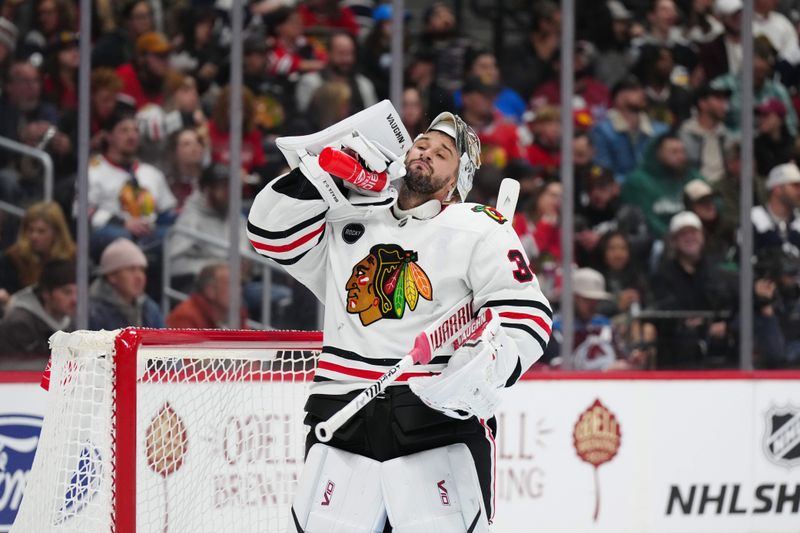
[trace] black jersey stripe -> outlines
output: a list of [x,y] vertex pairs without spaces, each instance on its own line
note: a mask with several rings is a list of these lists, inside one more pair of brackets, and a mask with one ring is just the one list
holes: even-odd
[[279,231],[270,231],[257,227],[249,221],[247,223],[247,228],[249,232],[262,238],[272,240],[277,240],[286,238],[292,236],[296,233],[321,220],[324,219],[327,211],[324,211],[319,214],[311,218],[305,220],[295,225],[288,229]]
[[531,335],[537,342],[541,347],[543,352],[545,351],[547,344],[541,336],[528,326],[523,324],[517,324],[513,323],[501,322],[500,326],[506,327],[512,329],[518,329],[523,331]]
[[[322,348],[322,352],[337,356],[346,359],[378,366],[391,367],[398,363],[401,359],[391,358],[367,358],[355,352],[346,350],[325,344]],[[450,360],[450,355],[441,355],[431,359],[428,365],[441,364],[445,364]]]
[[388,205],[394,201],[394,198],[390,197],[383,200],[376,202],[368,202],[353,204],[354,207],[378,206]]
[[514,371],[512,373],[505,384],[506,388],[510,387],[515,384],[518,380],[522,373],[521,361],[518,356]]
[[300,200],[322,200],[322,197],[317,189],[306,177],[298,167],[283,175],[279,176],[268,184],[275,192]]
[[503,300],[491,300],[486,302],[481,308],[490,307],[500,307],[504,306],[517,307],[527,307],[537,309],[543,312],[552,320],[552,311],[549,306],[541,302],[534,300],[512,299],[505,299]]
[[389,367],[393,366],[399,362],[399,359],[395,358],[367,358],[355,352],[346,350],[332,346],[327,345],[323,345],[322,350],[323,354],[328,353],[349,360],[371,364],[377,366],[384,366]]

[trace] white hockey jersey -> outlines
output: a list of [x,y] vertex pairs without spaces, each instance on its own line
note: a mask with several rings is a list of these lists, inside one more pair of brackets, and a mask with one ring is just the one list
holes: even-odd
[[[91,214],[91,224],[93,228],[99,228],[105,225],[113,218],[125,219],[131,216],[140,216],[154,222],[158,214],[173,209],[177,204],[176,199],[171,191],[163,173],[155,167],[146,163],[137,161],[133,163],[132,170],[140,188],[137,192],[130,190],[131,172],[113,163],[100,154],[91,159],[88,174],[88,197]],[[139,212],[132,214],[131,209]]]
[[[411,349],[415,336],[471,292],[475,312],[486,306],[497,312],[508,335],[517,343],[518,355],[517,367],[506,385],[510,385],[542,355],[551,333],[552,311],[527,263],[520,241],[508,221],[492,208],[470,203],[449,205],[442,209],[435,199],[405,213],[396,208],[376,210],[370,217],[332,222],[326,220],[327,207],[313,186],[298,169],[272,181],[256,197],[248,219],[248,237],[258,252],[274,259],[325,303],[323,352],[318,362],[311,394],[341,394],[364,387],[384,373]],[[439,373],[446,365],[450,355],[437,356],[427,365],[415,365],[394,383],[403,386],[410,377]],[[371,198],[376,204],[386,200]]]

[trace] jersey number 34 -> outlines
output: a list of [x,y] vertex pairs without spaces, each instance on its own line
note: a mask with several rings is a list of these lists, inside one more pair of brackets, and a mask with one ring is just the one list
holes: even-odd
[[508,252],[507,256],[510,261],[516,264],[517,268],[513,273],[514,278],[521,283],[533,281],[533,273],[530,268],[523,253],[519,250],[513,249]]

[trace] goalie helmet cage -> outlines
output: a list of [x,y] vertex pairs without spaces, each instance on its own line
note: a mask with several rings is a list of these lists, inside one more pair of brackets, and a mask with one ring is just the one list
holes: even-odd
[[52,338],[48,405],[32,470],[12,532],[132,533],[137,532],[283,532],[288,524],[292,495],[302,468],[306,428],[303,423],[303,407],[322,342],[321,332],[127,329],[114,331],[58,333]]

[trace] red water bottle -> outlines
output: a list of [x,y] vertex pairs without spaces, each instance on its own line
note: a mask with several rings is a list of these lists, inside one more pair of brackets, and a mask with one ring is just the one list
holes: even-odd
[[388,186],[388,180],[385,172],[374,172],[365,170],[356,159],[341,151],[330,147],[325,147],[320,153],[318,157],[318,161],[321,168],[327,172],[344,180],[362,189],[377,192],[383,191]]

